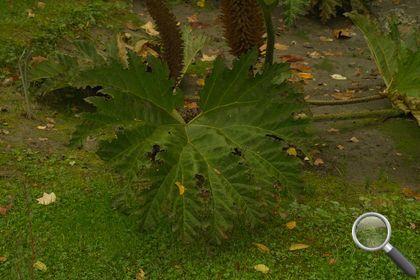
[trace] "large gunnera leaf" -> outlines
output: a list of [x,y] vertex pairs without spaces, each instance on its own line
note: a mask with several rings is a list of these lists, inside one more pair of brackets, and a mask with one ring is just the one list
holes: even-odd
[[91,86],[101,86],[108,97],[94,97],[87,99],[97,107],[97,112],[83,115],[84,121],[77,129],[74,140],[79,140],[89,135],[101,132],[107,128],[118,130],[113,138],[101,142],[98,152],[101,157],[123,172],[136,176],[142,176],[150,179],[150,184],[143,192],[141,210],[141,224],[146,229],[155,228],[166,218],[172,223],[175,231],[186,241],[204,233],[219,242],[226,237],[234,223],[243,222],[251,226],[263,222],[265,217],[271,214],[281,188],[298,188],[300,184],[299,160],[295,157],[288,156],[285,150],[292,144],[298,143],[302,138],[299,133],[306,123],[299,115],[303,107],[299,97],[284,83],[280,85],[273,84],[272,80],[288,71],[287,65],[281,64],[270,66],[263,74],[250,75],[250,67],[257,61],[257,52],[251,52],[234,62],[232,69],[226,68],[221,59],[215,61],[213,72],[200,94],[199,106],[202,112],[186,124],[176,109],[183,105],[182,94],[173,91],[173,81],[169,79],[168,68],[155,58],[150,58],[147,67],[134,53],[129,53],[129,68],[125,69],[116,61],[83,72],[80,77]]
[[365,38],[374,60],[379,70],[387,88],[385,94],[390,100],[394,106],[407,113],[411,113],[416,119],[420,126],[420,51],[417,43],[412,44],[411,42],[418,42],[418,35],[414,32],[406,36],[406,40],[403,40],[400,35],[397,26],[391,23],[391,32],[387,35],[381,30],[376,22],[365,16],[355,13],[349,13],[347,14],[362,32]]

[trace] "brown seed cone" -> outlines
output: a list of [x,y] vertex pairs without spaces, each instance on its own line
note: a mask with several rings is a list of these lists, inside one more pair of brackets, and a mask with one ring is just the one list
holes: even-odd
[[154,20],[161,37],[163,46],[163,58],[169,66],[171,78],[177,80],[181,73],[183,66],[183,44],[181,32],[175,17],[168,8],[163,0],[146,0],[147,9]]
[[264,44],[263,36],[265,28],[261,7],[256,0],[221,0],[222,21],[224,26],[225,31],[224,35],[231,50],[232,54],[238,57],[254,47],[258,48]]

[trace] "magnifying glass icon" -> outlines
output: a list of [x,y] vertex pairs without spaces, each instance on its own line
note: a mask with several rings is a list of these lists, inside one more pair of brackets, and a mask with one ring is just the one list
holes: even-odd
[[395,248],[389,242],[391,235],[391,225],[385,216],[375,212],[369,212],[363,214],[357,218],[352,227],[352,237],[357,246],[362,249],[368,251],[375,251],[383,249],[385,252],[392,260],[396,264],[409,276],[416,276],[416,268]]

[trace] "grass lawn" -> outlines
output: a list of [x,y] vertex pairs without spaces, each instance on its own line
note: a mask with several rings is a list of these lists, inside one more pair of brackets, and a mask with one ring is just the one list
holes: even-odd
[[[418,245],[420,241],[418,229],[410,228],[410,223],[418,224],[420,213],[417,202],[400,194],[398,186],[384,180],[361,186],[348,184],[336,177],[324,177],[311,172],[306,172],[304,196],[285,198],[279,211],[279,216],[271,223],[251,233],[241,229],[234,233],[230,240],[220,246],[207,245],[202,243],[187,245],[180,243],[165,226],[153,233],[143,233],[139,231],[135,216],[113,209],[113,202],[120,193],[130,192],[127,187],[116,179],[91,155],[85,152],[67,151],[63,154],[52,155],[19,148],[8,149],[3,147],[0,156],[0,167],[11,172],[0,177],[0,205],[7,204],[9,194],[16,199],[8,214],[0,218],[0,254],[8,259],[0,265],[1,279],[29,279],[33,245],[35,259],[47,264],[47,272],[35,270],[36,279],[134,279],[136,272],[143,268],[149,279],[354,279],[404,279],[403,275],[382,252],[369,253],[356,248],[351,238],[352,221],[360,214],[366,211],[377,211],[387,216],[393,227],[391,242],[419,267]],[[57,196],[57,202],[48,206],[37,204],[35,199],[42,196],[43,192],[54,192]],[[309,245],[307,249],[292,251],[287,250],[292,243],[303,243]],[[265,275],[254,270],[255,264],[266,264],[271,271]],[[270,252],[260,252],[253,243],[262,243],[270,248]],[[297,222],[297,227],[291,230],[286,227],[286,223],[292,220]]]

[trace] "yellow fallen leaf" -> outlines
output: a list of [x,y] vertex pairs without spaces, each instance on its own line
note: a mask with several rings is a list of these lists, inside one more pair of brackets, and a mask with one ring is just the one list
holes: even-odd
[[146,33],[152,36],[158,36],[159,34],[159,32],[155,29],[155,25],[150,21],[148,22],[142,26],[140,27],[146,31]]
[[275,46],[274,46],[276,50],[283,51],[284,51],[288,50],[289,46],[279,43],[275,43]]
[[37,199],[38,203],[44,205],[48,205],[55,202],[56,200],[56,196],[54,192],[49,193],[51,194],[45,193],[43,193],[43,196]]
[[185,190],[185,186],[180,183],[181,182],[177,182],[175,183],[179,190],[179,194],[182,196],[184,194]]
[[205,6],[205,0],[198,0],[197,2],[197,6],[201,8],[204,8]]
[[289,251],[293,251],[298,250],[305,249],[309,247],[309,245],[298,243],[294,243],[296,244],[292,244],[289,248]]
[[298,76],[302,79],[313,79],[313,75],[310,73],[298,73]]
[[198,79],[196,82],[197,85],[201,87],[204,87],[205,84],[205,80],[203,79]]
[[266,246],[264,244],[258,243],[253,243],[257,248],[260,251],[265,253],[266,252],[270,252],[270,249]]
[[297,224],[297,222],[295,221],[288,221],[290,222],[286,223],[286,227],[291,230],[295,228]]
[[291,156],[297,156],[297,152],[295,148],[293,147],[289,147],[287,150],[287,154]]
[[301,72],[305,72],[307,73],[311,71],[311,67],[308,65],[304,63],[291,63],[290,66],[291,69]]
[[47,271],[47,267],[43,262],[39,261],[38,261],[34,263],[33,267],[36,269],[44,272]]
[[142,268],[141,270],[140,268],[139,272],[136,273],[136,280],[144,280],[145,278],[145,273]]
[[255,270],[263,273],[266,274],[269,272],[269,268],[266,265],[262,264],[257,264],[259,265],[255,265],[254,268]]

